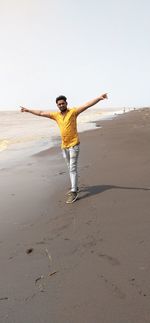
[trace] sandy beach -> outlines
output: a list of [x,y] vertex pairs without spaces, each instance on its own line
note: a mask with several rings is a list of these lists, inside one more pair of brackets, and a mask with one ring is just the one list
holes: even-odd
[[144,108],[119,115],[113,120],[108,120],[97,122],[97,129],[80,134],[81,148],[79,167],[79,176],[80,190],[79,198],[72,206],[65,203],[65,194],[69,187],[69,181],[67,169],[59,148],[53,148],[32,156],[13,168],[8,168],[1,170],[0,192],[0,256],[1,263],[0,270],[0,323],[137,323],[150,322],[150,259],[149,255],[150,235],[150,173],[149,169],[150,159],[150,109]]

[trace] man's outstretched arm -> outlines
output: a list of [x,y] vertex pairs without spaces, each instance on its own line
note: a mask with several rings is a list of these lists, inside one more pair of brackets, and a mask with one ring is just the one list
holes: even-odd
[[50,112],[47,111],[35,110],[30,109],[20,106],[21,110],[21,112],[26,112],[39,116],[50,118]]
[[86,103],[81,106],[77,107],[77,115],[79,115],[79,114],[87,109],[92,106],[96,104],[100,101],[106,99],[108,99],[107,93],[103,94],[96,98]]

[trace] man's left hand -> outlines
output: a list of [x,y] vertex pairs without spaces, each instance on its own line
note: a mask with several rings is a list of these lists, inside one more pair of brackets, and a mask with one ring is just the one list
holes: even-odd
[[107,93],[103,94],[101,96],[102,101],[104,99],[108,99],[108,97]]

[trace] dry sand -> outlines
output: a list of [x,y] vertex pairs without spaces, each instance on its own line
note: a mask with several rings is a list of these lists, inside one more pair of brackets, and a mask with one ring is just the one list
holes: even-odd
[[65,205],[65,193],[69,185],[67,170],[59,150],[50,150],[30,158],[24,164],[12,169],[5,169],[1,172],[0,193],[0,323],[109,323],[139,323],[150,322],[150,259],[149,255],[150,235],[150,173],[149,169],[150,157],[150,109],[142,109],[119,116],[114,120],[100,122],[103,128],[81,134],[80,175],[80,184],[81,190],[79,200],[72,205]]

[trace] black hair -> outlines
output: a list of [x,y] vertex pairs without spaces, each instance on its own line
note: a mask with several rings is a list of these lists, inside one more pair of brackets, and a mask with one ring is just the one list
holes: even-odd
[[64,95],[61,95],[56,98],[56,103],[60,100],[64,100],[66,103],[67,99]]

